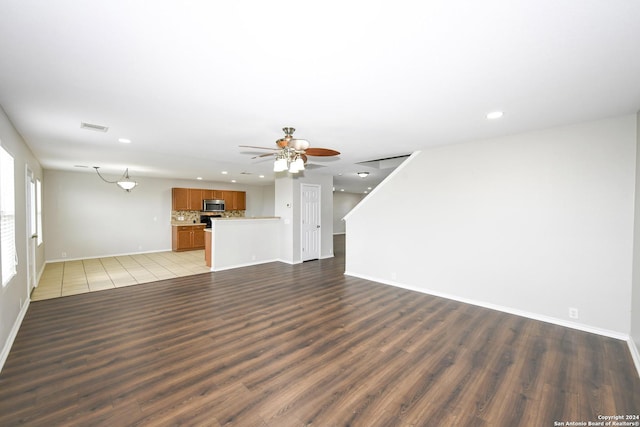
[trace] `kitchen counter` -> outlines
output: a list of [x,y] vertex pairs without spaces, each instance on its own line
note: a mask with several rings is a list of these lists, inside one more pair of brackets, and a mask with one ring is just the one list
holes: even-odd
[[276,261],[279,261],[281,222],[280,217],[231,217],[227,218],[217,218],[213,220],[211,229],[205,229],[205,258],[212,271],[217,271]]
[[277,220],[281,218],[279,217],[265,216],[263,217],[228,217],[212,218],[212,221],[216,221],[235,220],[262,220],[267,219],[271,220],[275,219]]
[[179,221],[173,221],[175,222],[171,222],[171,226],[198,226],[207,225],[204,223],[194,223],[185,221],[181,222]]

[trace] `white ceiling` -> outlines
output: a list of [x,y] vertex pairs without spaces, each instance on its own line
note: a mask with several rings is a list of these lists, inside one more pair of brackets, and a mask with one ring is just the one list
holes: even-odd
[[[310,158],[318,167],[305,173],[332,173],[337,187],[358,193],[381,179],[390,171],[362,166],[357,162],[408,154],[421,148],[521,132],[636,112],[640,109],[640,0],[552,0],[416,1],[328,0],[313,3],[296,0],[193,1],[151,1],[0,0],[0,104],[45,168],[94,172],[75,165],[100,166],[105,174],[120,174],[128,167],[133,177],[140,176],[214,180],[256,184],[273,181],[272,160],[250,158],[262,152],[238,148],[239,144],[274,147],[284,125],[297,128],[295,136],[309,140],[312,146],[341,150],[339,158]],[[106,134],[80,129],[81,121],[110,127]],[[489,122],[484,115],[492,110],[504,110],[504,118]],[[365,180],[354,175],[360,169],[373,173]],[[132,139],[130,145],[117,142],[120,137]]]

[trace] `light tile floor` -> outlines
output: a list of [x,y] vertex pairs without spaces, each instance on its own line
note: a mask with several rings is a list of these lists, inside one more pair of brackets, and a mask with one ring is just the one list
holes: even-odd
[[31,297],[32,301],[42,300],[77,294],[133,285],[171,278],[210,272],[210,268],[205,265],[204,250],[176,252],[169,251],[153,253],[48,263],[39,281],[38,285],[33,291]]

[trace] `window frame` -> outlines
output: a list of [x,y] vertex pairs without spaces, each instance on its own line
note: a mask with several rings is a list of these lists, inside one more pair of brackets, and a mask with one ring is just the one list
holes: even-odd
[[38,247],[43,244],[42,218],[42,184],[39,178],[36,178],[36,221],[37,241],[36,243]]
[[[0,144],[0,164],[2,164],[0,175],[0,240],[0,279],[2,288],[5,288],[17,274],[18,257],[16,243],[16,199],[15,158],[9,150],[4,145]],[[8,243],[6,239],[2,239],[2,236],[10,233],[14,234]],[[9,219],[10,230],[5,229],[7,216]],[[10,208],[8,215],[6,208]],[[4,182],[8,179],[9,183]]]

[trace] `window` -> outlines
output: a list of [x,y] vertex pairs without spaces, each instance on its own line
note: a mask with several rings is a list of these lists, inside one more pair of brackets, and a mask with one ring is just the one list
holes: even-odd
[[0,147],[0,256],[1,260],[0,269],[2,281],[2,286],[6,286],[11,279],[16,274],[17,256],[15,242],[15,200],[14,177],[14,158],[2,147]]
[[30,205],[29,220],[29,232],[33,235],[37,235],[36,222],[37,213],[36,200],[36,184],[34,180],[30,177],[28,178],[29,192],[30,202],[29,207]]
[[36,178],[36,195],[37,217],[37,245],[40,246],[43,242],[42,219],[42,189],[40,180]]

